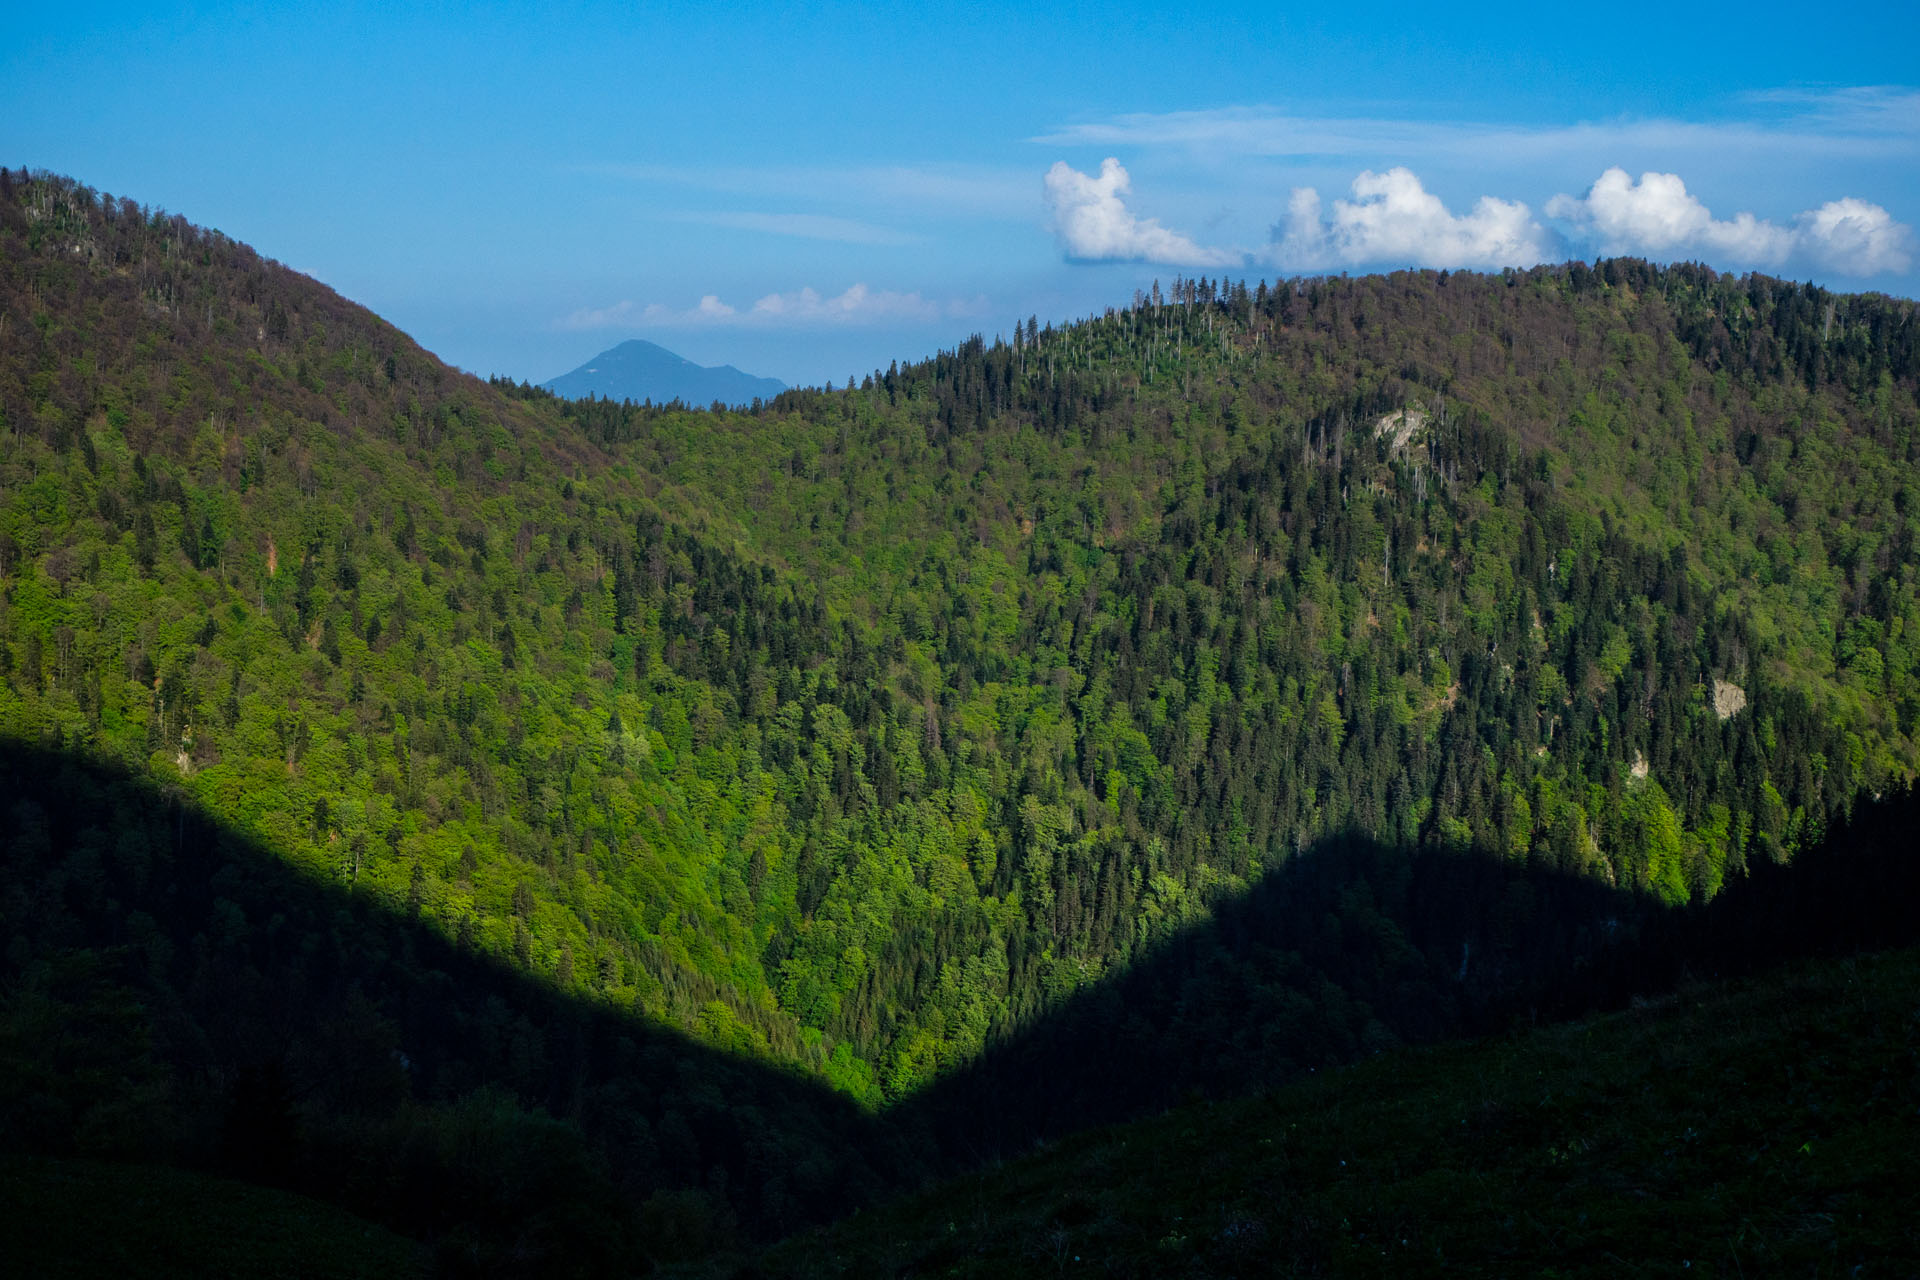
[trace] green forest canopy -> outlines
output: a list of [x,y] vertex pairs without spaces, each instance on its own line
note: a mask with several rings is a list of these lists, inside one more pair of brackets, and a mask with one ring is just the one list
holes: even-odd
[[[841,389],[790,391],[749,413],[583,402],[458,375],[379,319],[221,235],[50,175],[5,174],[0,203],[0,734],[126,763],[233,823],[310,876],[417,914],[447,938],[734,1052],[797,1064],[869,1105],[904,1098],[1167,938],[1323,836],[1357,833],[1399,848],[1470,847],[1675,902],[1708,898],[1752,859],[1787,859],[1855,798],[1915,774],[1919,331],[1912,302],[1621,260],[1485,275],[1425,272],[1257,285],[1190,280],[1064,329],[1025,324]],[[115,874],[139,874],[142,849],[97,852]]]

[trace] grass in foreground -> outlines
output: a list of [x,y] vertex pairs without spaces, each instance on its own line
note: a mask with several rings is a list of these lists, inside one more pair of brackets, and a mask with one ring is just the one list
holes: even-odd
[[1080,1135],[1023,1159],[779,1245],[758,1262],[763,1273],[798,1276],[1170,1276],[1458,1274],[1473,1275],[1906,1276],[1920,1273],[1920,952],[1908,951],[1793,968],[1743,983],[1696,987],[1634,1010],[1494,1040],[1389,1055],[1254,1099],[1179,1109],[1147,1122]]

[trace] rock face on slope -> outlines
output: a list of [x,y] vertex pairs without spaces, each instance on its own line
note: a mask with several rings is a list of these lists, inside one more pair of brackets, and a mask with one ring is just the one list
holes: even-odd
[[731,366],[703,367],[649,341],[631,340],[603,352],[576,369],[544,383],[545,388],[571,400],[595,396],[616,400],[662,404],[677,400],[693,406],[707,406],[717,401],[732,405],[745,405],[757,399],[769,399],[787,388],[780,380],[753,376]]
[[1715,678],[1713,682],[1713,701],[1716,714],[1720,720],[1725,720],[1741,711],[1747,704],[1746,690],[1742,686],[1720,678]]

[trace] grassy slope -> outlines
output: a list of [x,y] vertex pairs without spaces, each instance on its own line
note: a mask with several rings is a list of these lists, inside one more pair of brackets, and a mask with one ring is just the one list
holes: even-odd
[[1920,952],[1902,951],[1794,968],[1749,982],[1692,988],[1652,1006],[1503,1039],[1391,1054],[1261,1098],[1175,1110],[1150,1121],[1081,1135],[1026,1158],[781,1245],[760,1262],[769,1274],[812,1276],[1407,1274],[1444,1268],[1452,1274],[1910,1275],[1920,1259]]
[[395,1277],[424,1274],[428,1263],[422,1246],[336,1208],[297,1195],[159,1166],[109,1164],[82,1160],[10,1160],[0,1166],[0,1234],[6,1241],[7,1266],[12,1274],[45,1278],[126,1275],[292,1280],[299,1278]]

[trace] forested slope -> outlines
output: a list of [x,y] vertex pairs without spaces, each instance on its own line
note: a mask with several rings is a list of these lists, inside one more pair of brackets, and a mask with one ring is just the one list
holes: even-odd
[[[571,992],[440,934],[418,911],[315,879],[171,787],[69,754],[0,743],[8,971],[0,995],[0,1186],[23,1188],[74,1169],[13,1163],[37,1154],[185,1166],[315,1196],[432,1245],[441,1270],[457,1274],[625,1274],[831,1218],[923,1178],[941,1162],[885,1129],[853,1101],[796,1071],[723,1050]],[[23,1212],[10,1191],[0,1199],[0,1224]],[[156,1175],[151,1193],[169,1199],[177,1179]],[[72,1220],[84,1223],[96,1209],[76,1204]]]
[[[570,407],[588,433],[641,459],[667,508],[735,520],[734,537],[819,580],[847,638],[839,675],[853,729],[834,799],[864,778],[875,795],[826,820],[802,807],[802,922],[778,936],[782,1003],[862,1044],[890,1044],[894,1088],[956,1058],[954,1029],[979,1025],[966,964],[1009,965],[990,1023],[1013,1026],[1327,834],[1489,851],[1676,902],[1710,896],[1751,857],[1785,858],[1855,796],[1913,771],[1915,321],[1912,304],[1617,262],[1496,277],[1433,275],[1291,283],[1274,290],[1180,284],[1177,298],[992,347],[980,343],[837,393],[792,392],[758,417]],[[729,648],[752,624],[720,599],[697,597],[669,665],[707,678],[750,718],[759,661]],[[982,801],[993,846],[946,835]],[[937,838],[888,849],[887,824],[906,817]],[[824,847],[849,875],[821,879],[807,851]],[[776,716],[762,758],[784,764]],[[863,962],[849,989],[848,942]],[[914,1017],[932,993],[940,1020]]]
[[1638,1009],[1471,1044],[1395,1052],[1251,1099],[1185,1106],[1137,1123],[1086,1133],[781,1245],[760,1261],[762,1274],[804,1277],[1096,1274],[1124,1277],[1555,1275],[1685,1274],[1731,1277],[1777,1274],[1910,1275],[1920,1254],[1920,1157],[1913,993],[1920,956],[1908,951],[1782,968],[1750,982],[1692,986]]
[[[1617,897],[1625,930],[1814,842],[1839,814],[1915,772],[1918,322],[1911,302],[1621,260],[1490,276],[1425,273],[1257,286],[1185,281],[1096,319],[957,349],[839,390],[787,392],[756,412],[719,414],[581,402],[456,374],[368,312],[220,235],[42,173],[0,180],[0,730],[10,741],[117,764],[173,793],[316,884],[411,921],[464,956],[497,958],[610,1015],[672,1025],[705,1047],[799,1067],[867,1105],[898,1102],[1199,929],[1306,849],[1368,848],[1367,893],[1336,898],[1323,946],[1383,962],[1424,945],[1377,891],[1466,856]],[[1439,1013],[1425,1026],[1379,1016],[1377,972],[1300,986],[1334,1058],[1470,1025],[1452,985],[1494,978],[1427,958]],[[148,873],[151,839],[63,847],[60,895]],[[66,947],[34,894],[8,888],[9,982]],[[1545,893],[1446,937],[1485,957],[1511,932],[1553,934]],[[1225,960],[1243,989],[1288,987],[1284,940]],[[219,894],[233,946],[267,947],[274,912]],[[1207,1087],[1245,1089],[1312,1055],[1278,1051]],[[735,1186],[707,1190],[765,1226],[760,1194]],[[1599,935],[1567,931],[1569,957]]]
[[[4,720],[15,738],[94,750],[167,778],[316,877],[418,909],[450,935],[625,1004],[705,1023],[711,1039],[797,1048],[758,974],[765,937],[741,880],[759,831],[774,824],[739,770],[681,768],[677,754],[693,755],[680,683],[642,691],[609,606],[606,547],[628,544],[647,504],[633,475],[566,425],[443,367],[378,319],[225,238],[49,180],[16,186],[3,207],[6,225],[6,512],[0,550],[7,579]],[[762,574],[676,530],[658,531],[678,580]],[[647,725],[650,712],[681,726],[672,747]],[[768,607],[794,602],[785,586],[767,588]],[[789,629],[822,625],[801,611]]]

